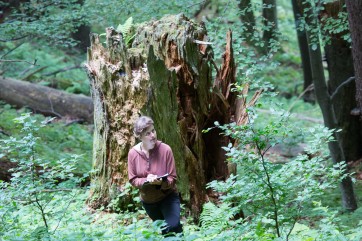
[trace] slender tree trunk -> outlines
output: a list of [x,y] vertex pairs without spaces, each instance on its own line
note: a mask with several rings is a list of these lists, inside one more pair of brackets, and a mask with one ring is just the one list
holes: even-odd
[[362,0],[345,0],[347,8],[349,25],[350,27],[352,41],[352,45],[353,61],[355,73],[356,91],[356,96],[357,104],[359,111],[360,118],[362,118],[362,31],[361,27],[362,19]]
[[362,157],[362,150],[361,146],[362,140],[362,127],[358,117],[351,115],[351,111],[356,107],[355,93],[356,93],[354,81],[353,81],[341,88],[337,92],[337,88],[354,76],[351,50],[348,43],[341,39],[332,38],[331,45],[327,45],[325,49],[328,66],[329,78],[328,84],[330,93],[335,93],[332,103],[338,128],[342,130],[338,135],[340,144],[345,153],[345,157],[347,162],[355,161]]
[[[325,79],[323,66],[322,61],[322,56],[320,47],[319,43],[313,42],[317,49],[313,50],[310,46],[311,65],[313,77],[313,81],[315,89],[316,98],[319,105],[321,109],[325,125],[327,127],[330,129],[334,129],[338,128],[336,122],[333,108],[330,96]],[[357,209],[357,204],[356,199],[354,194],[353,185],[351,178],[347,177],[342,180],[340,186],[342,197],[342,204],[345,209],[352,211]],[[346,161],[345,156],[342,149],[340,145],[339,139],[335,132],[333,135],[336,141],[329,142],[328,144],[332,159],[334,163],[338,163]],[[308,39],[310,43],[310,33],[308,33]],[[310,24],[312,21],[308,19]],[[308,16],[311,18],[311,15]]]
[[[357,104],[355,99],[356,91],[354,81],[352,81],[347,84],[345,82],[354,76],[354,72],[351,48],[349,43],[340,36],[345,33],[331,35],[331,43],[325,46],[326,59],[328,64],[329,79],[328,82],[329,91],[333,96],[332,102],[336,119],[336,124],[342,131],[338,133],[338,139],[345,155],[346,161],[349,162],[357,160],[362,157],[362,150],[361,146],[362,140],[362,124],[357,116],[351,115],[351,110],[355,109]],[[341,11],[346,11],[342,8],[343,2],[338,1],[325,5],[323,15],[327,17],[336,18]]]
[[254,29],[256,22],[255,24],[255,19],[253,7],[251,0],[240,0],[239,4],[238,5],[240,12],[240,19],[242,23],[245,28],[245,31],[243,32],[243,36],[245,36],[246,42],[250,44],[252,44],[253,40]]
[[277,17],[277,9],[276,0],[263,0],[263,14],[262,12],[263,18],[263,23],[265,28],[266,28],[263,33],[263,39],[265,43],[265,50],[269,50],[269,46],[270,40],[275,39],[277,39],[278,24]]
[[[219,76],[212,92],[214,82],[211,77],[211,48],[199,42],[207,40],[205,29],[181,15],[164,17],[160,20],[142,24],[137,27],[135,38],[130,49],[125,48],[121,35],[111,28],[106,30],[107,46],[103,47],[97,35],[92,36],[87,65],[92,87],[92,93],[95,109],[94,165],[96,171],[92,178],[93,187],[88,202],[91,207],[107,206],[127,181],[127,155],[129,150],[136,142],[132,132],[133,124],[140,113],[148,115],[154,119],[157,132],[160,139],[171,146],[175,157],[178,175],[178,188],[195,218],[199,215],[203,203],[207,200],[205,186],[207,182],[216,179],[225,179],[229,173],[221,147],[225,142],[216,140],[210,143],[210,137],[221,137],[209,134],[203,134],[202,130],[212,125],[216,120],[228,124],[234,111],[231,107],[235,98],[233,93],[227,92],[235,79],[235,68],[232,55],[227,51],[231,51],[231,33],[228,39],[229,47],[226,51],[224,63],[219,72],[224,74]],[[127,204],[127,199],[121,204]]]
[[309,88],[313,83],[312,79],[312,75],[309,50],[307,35],[306,31],[304,29],[302,30],[299,29],[299,25],[302,15],[303,17],[303,12],[302,1],[300,0],[292,0],[292,3],[294,16],[296,28],[298,43],[301,56],[303,73],[304,81],[303,90],[304,88],[305,93],[303,97],[304,101],[314,103],[315,101],[315,97],[314,90]]
[[[313,75],[313,80],[315,88],[316,97],[320,107],[321,108],[324,121],[326,127],[330,129],[335,129],[338,127],[335,122],[335,117],[333,113],[331,100],[325,80],[321,58],[321,51],[319,47],[315,50],[311,50],[311,60]],[[353,211],[357,209],[357,204],[356,199],[354,194],[353,185],[352,181],[350,177],[347,177],[342,180],[341,186],[340,184],[342,195],[342,203],[344,208],[348,210]],[[336,141],[329,142],[328,144],[332,159],[334,163],[337,163],[346,161],[344,154],[339,142],[339,138],[337,136],[335,132],[333,135]]]
[[88,45],[89,47],[90,45],[89,36],[91,31],[91,27],[87,25],[80,25],[76,30],[76,32],[72,33],[71,36],[74,40],[78,41],[78,42],[76,46],[82,53],[86,53]]
[[[90,41],[89,36],[91,31],[91,27],[87,25],[83,24],[76,28],[76,31],[71,33],[71,37],[78,42],[76,46],[82,53],[86,53],[87,51],[87,47],[90,46]],[[78,0],[77,3],[78,4],[82,5],[84,4],[84,0]]]

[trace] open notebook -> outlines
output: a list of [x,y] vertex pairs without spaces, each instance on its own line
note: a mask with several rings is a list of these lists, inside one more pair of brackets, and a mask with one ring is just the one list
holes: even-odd
[[[157,177],[157,179],[162,179],[162,181],[166,181],[168,176],[170,175],[167,173],[163,175]],[[147,184],[150,182],[147,181],[143,184]]]

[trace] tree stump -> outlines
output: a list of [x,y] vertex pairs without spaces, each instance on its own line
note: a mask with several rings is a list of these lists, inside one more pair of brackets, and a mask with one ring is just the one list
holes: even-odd
[[215,66],[212,49],[207,42],[206,27],[189,20],[183,14],[175,16],[166,16],[160,20],[147,22],[136,26],[136,34],[131,47],[125,46],[122,34],[111,28],[106,29],[106,47],[101,43],[99,35],[91,35],[91,46],[88,50],[88,59],[87,66],[94,104],[94,123],[95,127],[93,157],[95,171],[92,177],[92,186],[88,204],[94,208],[105,206],[114,198],[118,188],[123,186],[128,180],[127,169],[127,155],[129,150],[136,142],[133,133],[133,124],[140,114],[148,115],[153,118],[159,139],[171,146],[175,158],[178,176],[178,188],[182,195],[182,199],[190,209],[193,216],[197,218],[201,211],[202,204],[207,200],[206,183],[216,179],[225,180],[229,174],[228,167],[222,146],[228,145],[229,140],[221,135],[219,130],[213,129],[206,133],[202,131],[213,126],[216,120],[221,124],[228,123],[234,118],[236,94],[230,91],[231,84],[235,82],[235,65],[232,52],[231,32],[228,33],[226,50],[223,56],[223,65],[218,70],[214,81],[211,70]]

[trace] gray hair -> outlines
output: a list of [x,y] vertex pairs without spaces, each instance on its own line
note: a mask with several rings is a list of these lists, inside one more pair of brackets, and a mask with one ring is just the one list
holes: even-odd
[[154,124],[154,122],[150,117],[146,116],[140,116],[136,121],[134,125],[134,135],[138,138],[140,138],[141,135],[144,131],[146,129],[150,126]]

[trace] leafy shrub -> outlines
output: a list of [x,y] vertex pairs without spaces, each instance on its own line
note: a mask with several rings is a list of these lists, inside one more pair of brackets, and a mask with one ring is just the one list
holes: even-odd
[[[72,189],[82,180],[75,177],[73,173],[78,158],[74,156],[70,159],[62,159],[51,161],[45,159],[39,158],[35,151],[35,147],[39,138],[35,136],[39,128],[36,124],[36,120],[32,119],[29,112],[15,119],[15,123],[21,125],[22,138],[18,138],[11,137],[2,141],[1,152],[12,161],[17,163],[17,166],[11,170],[12,174],[11,182],[8,184],[3,184],[4,202],[10,204],[12,212],[16,212],[18,206],[25,203],[34,207],[34,211],[41,216],[42,222],[35,226],[33,232],[40,236],[47,235],[49,231],[53,231],[50,225],[49,219],[54,216],[56,212],[65,212],[65,210],[59,210],[52,208],[48,209],[48,204],[53,201],[56,193],[67,192],[72,193]],[[5,210],[5,214],[10,210]],[[59,215],[60,221],[61,219],[62,215]]]
[[[207,204],[201,220],[206,220],[204,229],[213,228],[215,224],[219,229],[226,230],[235,229],[231,216],[243,211],[246,216],[240,228],[244,240],[267,240],[279,238],[287,239],[296,239],[301,238],[294,228],[310,224],[305,220],[322,208],[317,209],[311,204],[321,199],[326,190],[333,188],[347,174],[343,174],[346,164],[344,163],[331,166],[326,162],[328,156],[321,151],[326,142],[332,141],[332,131],[322,127],[309,129],[310,140],[303,154],[284,164],[274,163],[267,154],[270,148],[293,135],[295,126],[289,125],[284,116],[279,122],[272,122],[256,129],[256,115],[249,111],[249,123],[243,126],[239,126],[233,123],[222,126],[215,122],[217,127],[222,129],[225,135],[232,137],[236,144],[229,144],[225,149],[229,161],[237,164],[238,170],[238,175],[232,176],[223,182],[217,181],[209,182],[209,187],[222,194],[220,198],[223,203],[218,206]],[[329,240],[327,233],[340,231],[334,222],[325,222],[326,218],[320,218],[330,212],[318,214],[314,221],[319,225],[315,232],[322,232],[325,238],[324,240]],[[221,223],[215,214],[219,212],[223,213]]]

